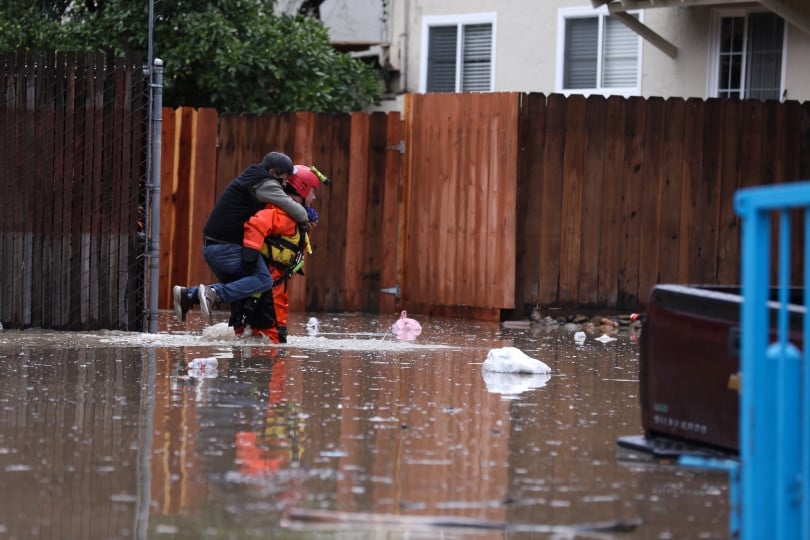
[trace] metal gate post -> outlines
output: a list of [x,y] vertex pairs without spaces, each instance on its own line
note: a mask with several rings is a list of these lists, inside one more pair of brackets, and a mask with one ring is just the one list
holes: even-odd
[[151,216],[151,224],[146,256],[148,260],[148,279],[149,289],[146,296],[148,303],[147,315],[148,319],[148,333],[157,333],[158,329],[159,268],[160,229],[161,165],[162,121],[163,61],[157,57],[153,63],[152,76],[150,84],[151,90],[151,150],[150,154],[151,158],[148,191],[151,195],[151,202],[149,209]]

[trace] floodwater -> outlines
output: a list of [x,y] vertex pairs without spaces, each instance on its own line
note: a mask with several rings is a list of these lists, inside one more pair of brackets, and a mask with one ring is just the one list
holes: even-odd
[[[562,329],[504,329],[497,323],[419,317],[424,331],[412,342],[397,341],[387,330],[397,317],[348,314],[292,314],[290,344],[281,347],[233,339],[222,323],[209,328],[192,312],[184,326],[162,313],[159,335],[112,332],[70,333],[0,331],[0,539],[56,538],[75,539],[204,539],[592,538],[643,539],[728,538],[728,480],[724,473],[629,457],[616,446],[618,436],[640,434],[637,339],[625,332],[606,344],[589,335],[581,345]],[[551,376],[484,376],[480,367],[490,349],[510,345],[552,366]],[[313,315],[320,321],[318,336],[307,336],[306,321]]]

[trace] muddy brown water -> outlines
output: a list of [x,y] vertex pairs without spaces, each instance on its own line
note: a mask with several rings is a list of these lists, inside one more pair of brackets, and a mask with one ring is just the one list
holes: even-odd
[[[290,343],[284,347],[234,340],[221,323],[209,328],[192,313],[187,324],[180,325],[161,313],[160,333],[0,331],[0,539],[236,538],[599,538],[664,539],[728,537],[728,482],[725,474],[632,458],[617,448],[617,437],[640,433],[637,339],[625,333],[605,344],[590,336],[580,345],[562,329],[503,329],[500,324],[422,317],[423,333],[413,342],[397,341],[387,330],[397,317],[350,314],[292,314]],[[512,345],[552,366],[551,376],[485,377],[480,366],[491,348]],[[308,336],[304,324],[313,315],[320,320],[319,336]]]

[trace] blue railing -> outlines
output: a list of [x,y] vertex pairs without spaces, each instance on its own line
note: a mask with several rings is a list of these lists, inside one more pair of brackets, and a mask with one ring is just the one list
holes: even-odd
[[[803,295],[801,338],[804,354],[790,339],[791,214],[797,214],[803,219],[804,235],[803,285],[810,284],[810,181],[739,190],[735,198],[735,209],[742,219],[742,294],[740,364],[741,382],[739,423],[740,427],[740,460],[711,460],[685,457],[680,460],[685,465],[727,470],[730,474],[730,530],[732,538],[780,540],[810,539],[810,373],[806,343],[810,334],[810,295]],[[771,301],[771,245],[773,217],[777,224],[777,300]],[[775,329],[772,322],[775,309]]]
[[[805,294],[802,301],[804,306],[801,331],[803,352],[790,340],[789,306],[791,255],[791,213],[799,215],[804,228],[803,285],[810,285],[810,181],[743,189],[735,195],[735,209],[742,219],[742,271],[743,303],[741,317],[740,469],[738,476],[740,504],[739,517],[741,539],[810,539],[810,420],[810,373],[806,343],[810,343],[809,295]],[[771,336],[772,320],[769,296],[771,269],[771,240],[778,237],[776,273],[778,296],[776,308],[775,341]],[[775,216],[778,227],[777,236],[771,231]]]
[[[730,531],[732,537],[747,540],[810,540],[810,351],[804,345],[810,342],[810,294],[803,294],[802,307],[790,304],[791,236],[791,216],[799,216],[803,227],[803,283],[805,290],[810,283],[810,181],[742,189],[736,193],[735,209],[742,219],[742,293],[740,368],[742,382],[740,396],[740,460],[718,460],[684,457],[680,461],[685,465],[725,470],[730,473]],[[801,339],[804,352],[790,340],[790,310],[802,312]],[[771,238],[777,238],[777,299],[771,300]],[[771,228],[775,222],[778,227],[775,235]]]

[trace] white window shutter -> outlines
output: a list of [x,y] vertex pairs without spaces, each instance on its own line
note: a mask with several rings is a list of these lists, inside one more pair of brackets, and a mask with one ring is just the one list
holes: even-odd
[[573,89],[582,89],[595,88],[597,80],[598,28],[598,17],[589,17],[587,18],[571,18],[566,21],[565,38],[565,50],[563,82],[564,88]]
[[426,91],[431,92],[456,92],[456,67],[457,25],[451,26],[433,26],[429,28],[428,45],[428,59]]
[[605,18],[603,54],[602,88],[626,88],[638,86],[637,76],[638,68],[638,36],[624,24],[612,17]]
[[461,91],[488,91],[492,90],[491,79],[492,53],[492,26],[488,24],[477,24],[463,26],[463,43],[462,47],[463,66]]

